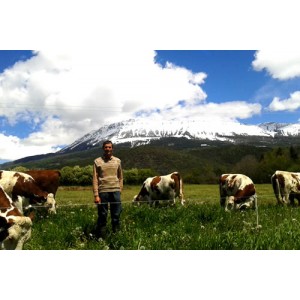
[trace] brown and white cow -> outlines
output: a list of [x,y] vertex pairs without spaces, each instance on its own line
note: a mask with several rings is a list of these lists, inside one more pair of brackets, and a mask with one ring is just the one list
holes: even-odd
[[295,197],[300,203],[300,173],[295,172],[281,171],[277,170],[271,177],[271,180],[275,196],[277,200],[277,203],[281,205],[284,204],[289,204],[294,205],[294,201]]
[[25,173],[12,171],[8,171],[2,170],[0,173],[0,184],[4,190],[12,199],[12,200],[22,213],[23,211],[22,198],[28,198],[30,204],[35,205],[40,205],[47,206],[50,213],[56,213],[54,195],[42,190],[35,181],[32,176]]
[[61,175],[60,171],[56,170],[30,170],[23,172],[25,173],[33,177],[33,178],[37,184],[42,190],[47,192],[53,194],[54,199],[55,203],[54,209],[53,209],[48,212],[55,212],[56,202],[55,198],[59,186]]
[[60,171],[56,170],[29,170],[23,172],[25,173],[33,177],[33,178],[39,187],[44,191],[51,193],[55,196],[58,189],[61,176],[61,175]]
[[171,204],[175,204],[175,198],[178,196],[183,206],[185,202],[183,194],[183,182],[181,176],[178,172],[173,172],[173,173],[166,175],[151,177],[147,178],[144,182],[140,191],[139,194],[134,196],[133,203],[144,203],[142,202],[148,203],[151,205],[160,200],[168,200]]
[[33,213],[32,213],[27,217],[22,215],[18,208],[15,207],[12,200],[8,195],[3,189],[0,185],[0,250],[22,250],[24,243],[28,241],[31,236],[31,232]]
[[220,203],[221,207],[225,207],[226,211],[233,209],[240,210],[248,208],[252,208],[257,209],[257,198],[255,186],[253,182],[250,178],[245,175],[241,174],[221,174],[219,181],[220,199]]

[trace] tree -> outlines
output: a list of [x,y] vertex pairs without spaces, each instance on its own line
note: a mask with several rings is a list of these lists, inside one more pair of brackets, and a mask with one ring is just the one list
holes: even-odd
[[12,171],[19,172],[24,172],[28,170],[26,167],[20,166],[18,166],[14,168],[13,167]]
[[251,155],[247,155],[244,157],[237,163],[235,165],[233,168],[233,172],[235,173],[239,173],[244,174],[248,176],[254,181],[256,181],[256,177],[258,173],[259,167],[259,163],[255,156]]
[[291,146],[289,150],[290,156],[291,159],[295,161],[296,160],[298,159],[298,154],[296,149],[292,146]]

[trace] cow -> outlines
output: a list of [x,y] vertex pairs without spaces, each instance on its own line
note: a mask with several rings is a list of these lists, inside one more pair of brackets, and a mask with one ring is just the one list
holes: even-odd
[[56,170],[29,170],[23,172],[25,173],[33,177],[33,178],[37,184],[42,190],[47,192],[53,194],[53,195],[55,202],[55,208],[56,206],[56,199],[55,201],[56,194],[58,189],[61,176],[61,175],[60,171]]
[[248,208],[252,208],[257,209],[257,198],[255,186],[252,180],[248,176],[241,174],[222,174],[219,179],[220,203],[221,207],[225,208],[225,211],[234,210],[242,210]]
[[24,171],[24,172],[32,177],[40,188],[44,191],[51,193],[55,196],[59,186],[59,182],[61,177],[61,175],[60,171],[54,170],[27,170],[29,171]]
[[281,205],[288,204],[294,205],[294,201],[295,197],[298,201],[299,204],[300,202],[300,173],[284,171],[277,170],[271,177],[271,181],[274,193],[277,200],[277,204]]
[[32,211],[28,216],[23,216],[19,209],[14,206],[12,199],[8,195],[3,189],[0,185],[0,250],[22,250],[24,243],[30,239],[31,235],[32,220],[34,215]]
[[12,171],[8,171],[2,170],[0,173],[0,184],[4,190],[12,199],[12,200],[22,213],[23,211],[23,198],[28,198],[30,204],[35,205],[43,205],[48,207],[49,213],[56,213],[54,195],[43,190],[38,186],[33,177],[25,173]]
[[183,194],[183,182],[181,176],[178,171],[173,173],[166,175],[151,177],[147,178],[143,183],[142,187],[138,195],[135,195],[132,202],[138,204],[143,202],[148,203],[151,205],[156,204],[160,200],[167,200],[170,204],[175,205],[175,198],[178,196],[183,206],[185,202]]

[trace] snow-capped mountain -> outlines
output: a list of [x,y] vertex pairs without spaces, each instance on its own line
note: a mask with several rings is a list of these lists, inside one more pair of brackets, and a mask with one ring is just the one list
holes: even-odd
[[103,140],[111,140],[114,144],[129,143],[132,147],[150,143],[152,141],[167,137],[172,137],[211,141],[236,142],[237,137],[257,137],[272,138],[280,136],[285,137],[295,136],[300,136],[300,124],[272,123],[265,123],[257,125],[247,125],[236,122],[224,122],[211,120],[207,121],[153,121],[138,119],[139,120],[131,119],[129,120],[106,125],[97,130],[91,132],[85,135],[68,146],[59,151],[61,153],[77,150],[83,150],[102,145]]
[[269,132],[274,136],[299,136],[300,134],[300,124],[294,124],[280,123],[270,122],[268,123],[264,123],[259,125],[259,127]]

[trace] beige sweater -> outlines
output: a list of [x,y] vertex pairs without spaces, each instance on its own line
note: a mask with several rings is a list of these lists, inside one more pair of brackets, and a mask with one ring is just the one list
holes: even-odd
[[102,157],[95,159],[93,169],[93,192],[95,197],[99,195],[99,192],[110,192],[121,191],[123,187],[123,174],[121,165],[121,161],[119,158],[112,156],[109,160]]

